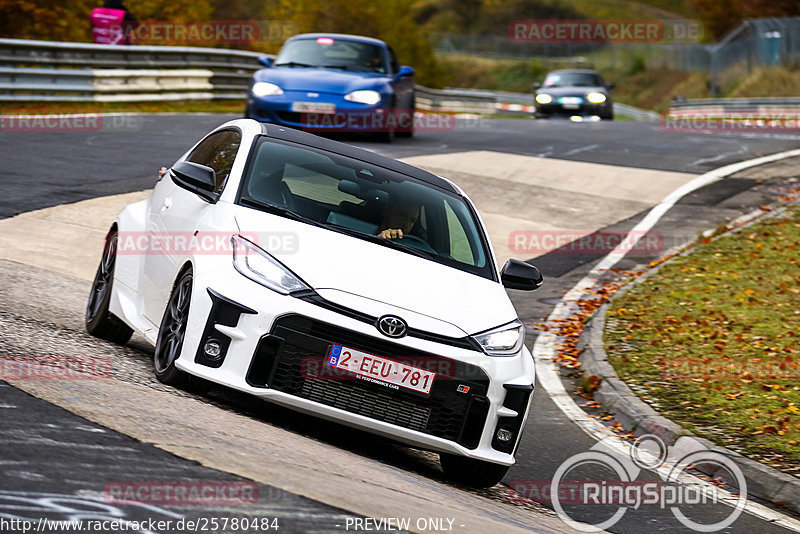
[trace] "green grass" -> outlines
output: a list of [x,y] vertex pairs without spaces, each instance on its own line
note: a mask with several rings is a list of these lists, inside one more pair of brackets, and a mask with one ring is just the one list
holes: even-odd
[[698,434],[800,475],[800,260],[800,208],[794,207],[785,213],[741,231],[699,244],[689,255],[678,258],[613,302],[604,339],[610,360],[619,374],[636,392],[654,404],[661,413]]

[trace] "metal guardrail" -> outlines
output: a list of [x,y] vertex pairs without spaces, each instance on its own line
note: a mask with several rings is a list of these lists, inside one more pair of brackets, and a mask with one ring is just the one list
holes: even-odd
[[762,97],[758,98],[728,98],[706,99],[695,99],[672,102],[671,109],[692,109],[699,110],[716,109],[728,111],[748,111],[779,108],[784,109],[800,109],[800,97]]
[[[471,113],[494,113],[499,109],[507,109],[506,104],[517,105],[515,111],[522,112],[533,112],[533,93],[516,93],[510,92],[461,89],[434,90],[420,86],[416,86],[417,104],[420,109],[449,111]],[[615,102],[614,107],[614,114],[639,121],[657,121],[662,118],[658,113]]]
[[261,67],[256,60],[265,55],[257,52],[196,47],[103,45],[87,43],[70,43],[14,39],[0,39],[0,65],[50,66],[69,67],[118,68],[138,69],[143,68],[203,68],[253,71]]
[[[247,51],[193,47],[153,46],[125,46],[10,39],[0,39],[0,101],[136,101],[245,98],[248,84],[253,72],[262,67],[257,60],[266,54]],[[416,86],[417,105],[421,109],[462,113],[493,114],[503,105],[514,104],[517,110],[528,111],[533,103],[533,94],[465,89],[440,90]],[[615,113],[640,120],[658,120],[658,114],[615,103]]]

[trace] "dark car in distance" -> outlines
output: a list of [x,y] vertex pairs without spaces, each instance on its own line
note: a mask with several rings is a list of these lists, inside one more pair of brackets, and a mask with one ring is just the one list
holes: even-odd
[[542,84],[534,84],[535,116],[542,118],[556,115],[577,116],[596,116],[603,120],[613,120],[613,104],[610,92],[615,84],[606,83],[600,74],[594,70],[582,69],[566,69],[549,72]]

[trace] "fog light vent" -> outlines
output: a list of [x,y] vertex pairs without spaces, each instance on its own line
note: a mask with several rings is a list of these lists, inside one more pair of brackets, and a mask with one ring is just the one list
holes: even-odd
[[498,441],[505,443],[512,441],[514,437],[514,433],[511,429],[503,427],[503,428],[498,429],[496,436]]
[[222,348],[219,342],[213,339],[206,342],[203,348],[203,350],[206,356],[211,359],[216,359],[220,357],[222,353]]

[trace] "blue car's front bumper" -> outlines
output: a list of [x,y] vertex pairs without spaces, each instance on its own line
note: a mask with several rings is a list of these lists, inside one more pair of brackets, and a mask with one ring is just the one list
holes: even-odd
[[[248,96],[246,111],[246,117],[265,122],[277,124],[299,129],[338,132],[385,132],[391,130],[403,130],[406,120],[401,109],[391,118],[392,111],[387,98],[374,105],[370,105],[353,102],[344,99],[343,95],[319,93],[314,97],[309,97],[307,91],[287,91],[282,95],[264,97]],[[409,117],[413,122],[413,110]]]

